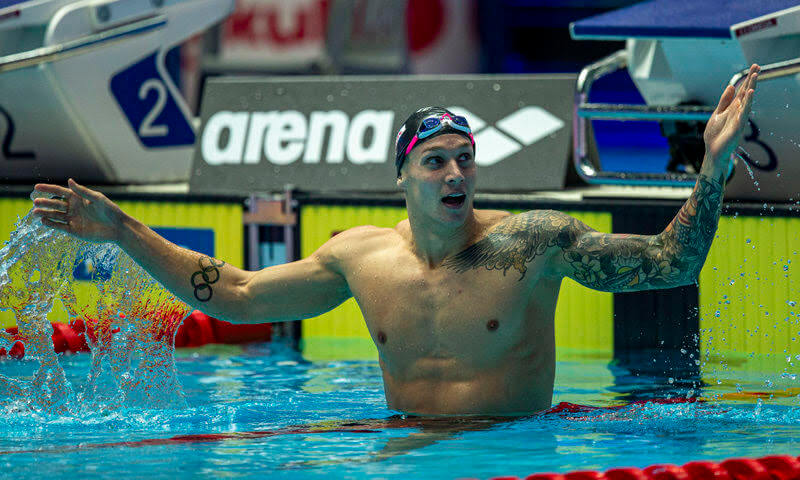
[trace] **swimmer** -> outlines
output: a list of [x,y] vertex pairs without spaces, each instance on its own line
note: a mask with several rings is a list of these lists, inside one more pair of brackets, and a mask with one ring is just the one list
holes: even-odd
[[731,85],[726,88],[704,131],[705,157],[695,188],[685,204],[661,234],[649,236],[600,233],[562,212],[541,209],[520,214],[472,208],[476,182],[475,145],[467,120],[442,108],[426,107],[409,116],[396,139],[396,182],[405,195],[408,218],[392,228],[361,226],[339,233],[305,259],[252,272],[174,245],[125,212],[99,192],[87,188],[70,179],[67,187],[37,184],[36,191],[60,197],[34,199],[34,213],[46,225],[90,241],[116,243],[155,278],[190,305],[210,315],[236,323],[279,322],[318,316],[354,296],[378,350],[388,408],[411,414],[528,415],[551,407],[555,368],[554,315],[561,280],[567,276],[590,288],[614,293],[675,287],[695,283],[716,232],[730,159],[742,136],[752,104],[759,68],[754,64],[737,92]]

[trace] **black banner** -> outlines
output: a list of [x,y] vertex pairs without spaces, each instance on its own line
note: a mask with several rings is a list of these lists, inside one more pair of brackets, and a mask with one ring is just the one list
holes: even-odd
[[486,76],[427,78],[413,77],[361,77],[253,79],[222,78],[209,80],[202,103],[202,130],[198,139],[190,183],[191,193],[228,194],[281,191],[288,183],[302,190],[322,192],[351,191],[395,191],[394,143],[398,129],[408,115],[422,106],[437,105],[446,107],[468,118],[476,141],[479,190],[498,192],[562,189],[569,156],[572,106],[575,78],[571,75],[540,75],[536,76]]

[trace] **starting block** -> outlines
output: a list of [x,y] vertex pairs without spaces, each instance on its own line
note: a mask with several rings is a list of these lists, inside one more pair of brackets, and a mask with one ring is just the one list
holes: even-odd
[[[584,68],[579,76],[575,95],[573,161],[578,174],[590,184],[605,184],[668,186],[692,186],[705,148],[702,137],[705,125],[727,83],[738,86],[752,63],[762,66],[757,94],[745,136],[735,156],[735,167],[726,192],[726,197],[746,200],[797,201],[800,193],[800,162],[796,161],[800,146],[797,128],[800,123],[800,56],[800,7],[795,0],[761,0],[757,2],[670,0],[652,0],[573,23],[570,27],[573,39],[626,40],[626,48]],[[603,171],[597,158],[592,158],[591,119],[638,120],[658,120],[669,145],[672,158],[668,172],[662,174]],[[591,85],[596,79],[620,69],[626,69],[647,105],[601,104],[588,102]]]
[[39,180],[63,181],[67,176],[76,176],[88,183],[136,183],[182,181],[188,178],[197,124],[164,62],[167,52],[190,37],[227,17],[234,9],[234,0],[0,0],[0,174],[5,182]]

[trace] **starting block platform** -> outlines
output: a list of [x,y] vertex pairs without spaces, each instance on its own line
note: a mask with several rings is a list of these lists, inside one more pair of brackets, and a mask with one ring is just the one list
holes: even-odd
[[750,32],[776,25],[778,16],[786,18],[795,9],[800,9],[800,4],[795,0],[761,0],[757,2],[734,2],[722,0],[700,2],[689,0],[651,0],[576,22],[571,25],[571,34],[574,39],[611,40],[626,40],[632,38],[696,38],[733,39]]
[[[638,185],[691,185],[703,153],[702,135],[705,125],[726,85],[738,85],[750,65],[757,62],[762,68],[759,85],[745,137],[735,158],[736,166],[727,191],[729,198],[778,201],[798,200],[800,164],[794,160],[798,151],[797,127],[800,123],[800,92],[797,75],[800,71],[800,4],[795,0],[767,0],[755,2],[652,0],[572,23],[570,27],[572,38],[584,40],[626,40],[626,48],[584,68],[579,77],[576,93],[574,159],[576,170],[587,182]],[[664,174],[641,174],[603,171],[597,158],[592,158],[591,123],[595,119],[632,121],[639,120],[658,121],[669,143],[674,165],[683,165]],[[596,79],[620,69],[626,69],[647,105],[593,104],[588,102],[591,85]]]

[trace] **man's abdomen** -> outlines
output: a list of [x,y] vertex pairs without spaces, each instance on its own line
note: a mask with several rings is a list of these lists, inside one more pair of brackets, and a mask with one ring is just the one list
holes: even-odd
[[552,355],[546,355],[551,361],[541,357],[530,363],[512,362],[490,369],[477,372],[461,365],[454,359],[424,358],[417,360],[413,373],[402,378],[396,378],[384,369],[385,392],[389,408],[411,414],[444,414],[448,415],[471,414],[496,415],[521,415],[534,413],[551,407],[554,376],[554,360]]

